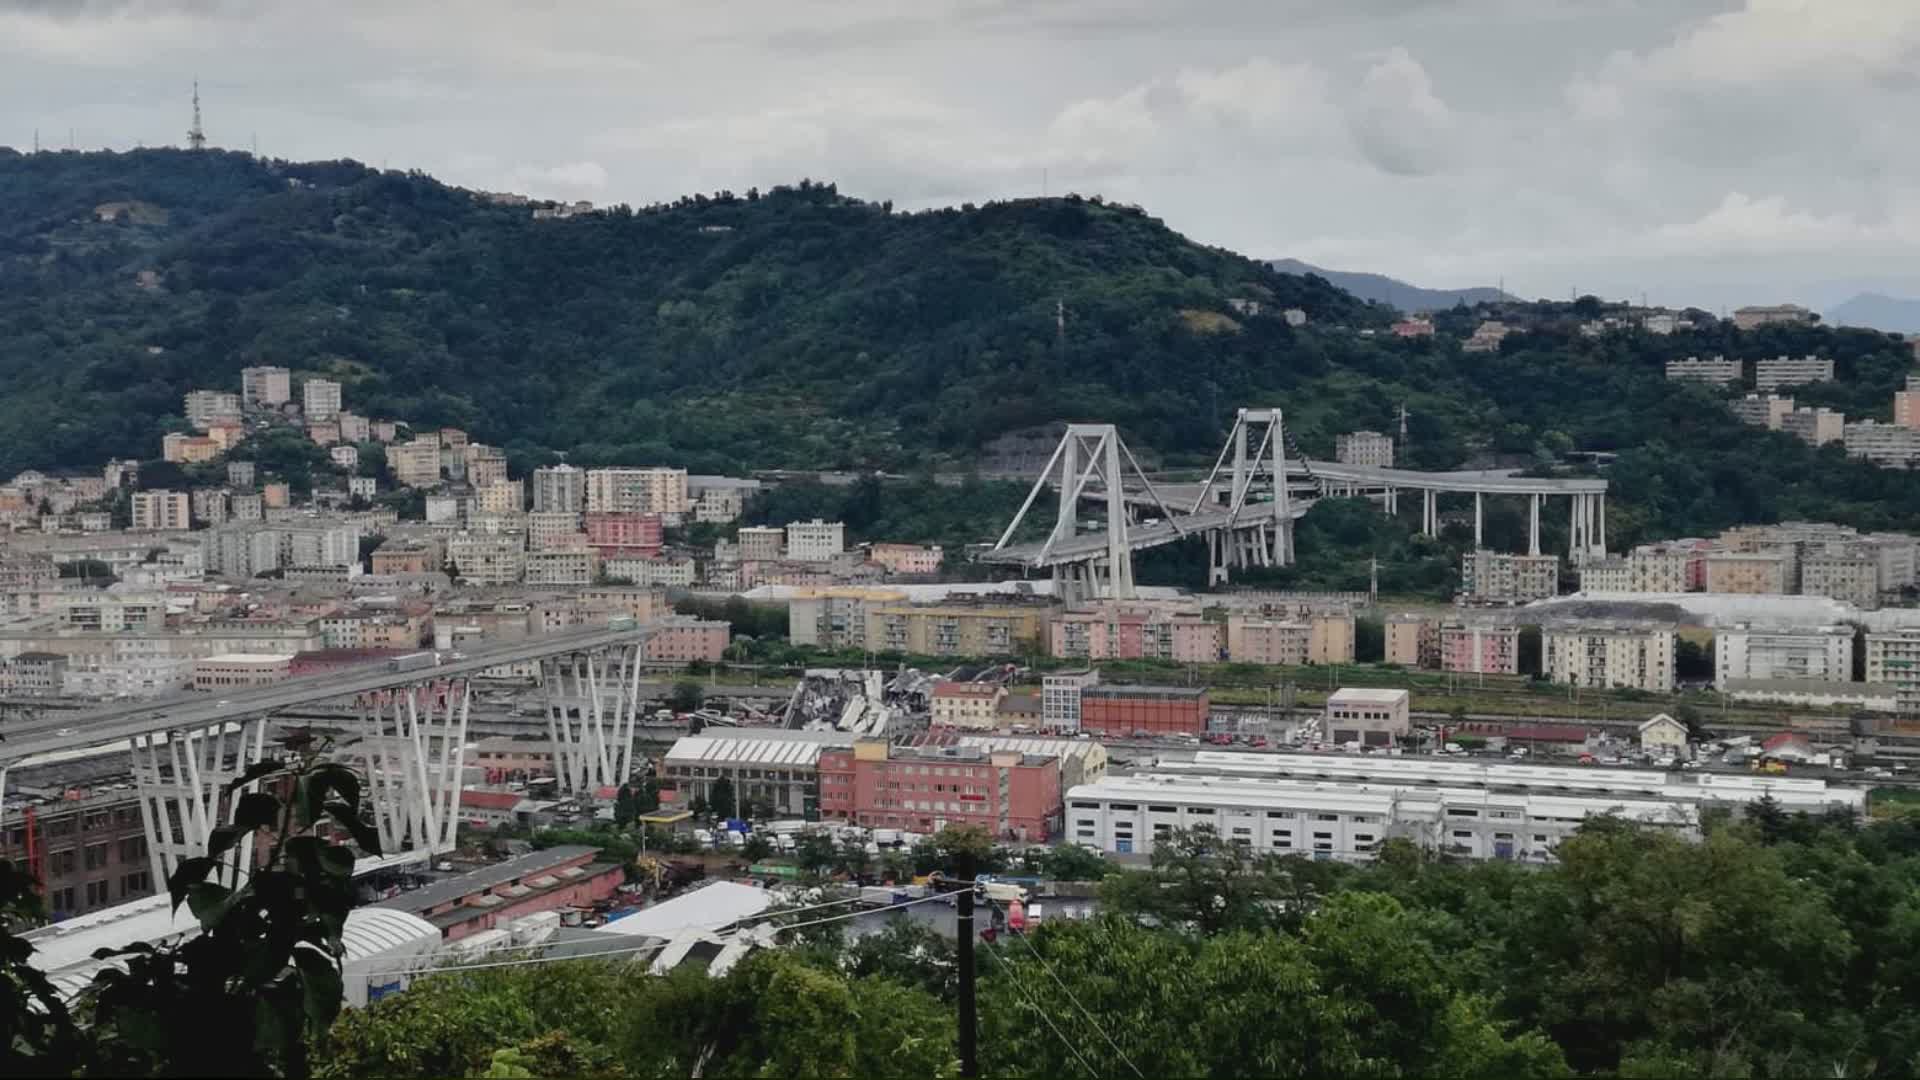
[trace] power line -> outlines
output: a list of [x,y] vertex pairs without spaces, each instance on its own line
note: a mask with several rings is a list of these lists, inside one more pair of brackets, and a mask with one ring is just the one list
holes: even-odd
[[[421,966],[407,965],[386,969],[366,969],[365,974],[392,974],[414,972],[421,976],[461,971],[600,958],[660,950],[667,947],[668,943],[558,956],[538,956],[477,963]],[[856,918],[865,914],[880,914],[943,898],[943,894],[932,895],[887,906],[790,924],[768,927],[773,934]],[[707,929],[771,919],[806,911],[858,902],[856,897],[807,907],[778,910],[740,919],[690,925],[681,929]],[[538,946],[501,946],[481,953],[514,951]]]
[[[1072,1003],[1134,1074],[1144,1080],[1142,1073],[1105,1029],[1076,997],[1045,958],[1038,951],[1023,931],[1016,934],[1047,973],[1066,995]],[[998,909],[999,905],[989,898],[989,904]]]
[[989,942],[989,951],[1004,970],[1009,972],[1010,980],[1020,995],[1041,1017],[1074,1057],[1087,1071],[1090,1075],[1097,1078],[1101,1075],[1085,1058],[1059,1028],[1045,1008],[1038,1004],[1027,990],[1014,966],[1001,954],[998,944],[996,940]]

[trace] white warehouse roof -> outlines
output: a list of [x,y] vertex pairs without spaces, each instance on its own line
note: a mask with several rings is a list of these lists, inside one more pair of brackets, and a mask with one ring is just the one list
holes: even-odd
[[686,736],[676,740],[665,757],[667,764],[736,767],[769,767],[810,768],[816,765],[819,754],[826,749],[851,747],[855,737],[851,732],[781,732]]

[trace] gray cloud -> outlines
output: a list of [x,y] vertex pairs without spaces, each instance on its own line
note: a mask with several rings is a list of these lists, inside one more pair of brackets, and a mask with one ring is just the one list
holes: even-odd
[[1563,296],[1568,288],[1713,303],[1768,297],[1826,301],[1835,281],[1920,294],[1920,268],[1899,256],[1920,241],[1920,147],[1907,122],[1920,104],[1920,5],[1908,0],[1819,0],[1816,19],[1806,0],[1104,0],[744,0],[703,6],[664,0],[583,0],[550,10],[506,0],[463,0],[456,10],[415,0],[339,0],[327,6],[263,0],[0,0],[0,142],[25,145],[36,128],[95,146],[176,141],[185,127],[188,82],[200,76],[214,139],[290,157],[346,157],[429,170],[454,183],[605,202],[667,200],[681,193],[831,176],[850,192],[911,207],[1073,189],[1141,203],[1196,239],[1260,255],[1290,255],[1442,285],[1505,280],[1518,291]]

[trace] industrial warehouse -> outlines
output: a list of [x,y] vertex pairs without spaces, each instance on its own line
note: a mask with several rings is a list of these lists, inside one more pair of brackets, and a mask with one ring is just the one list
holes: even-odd
[[1211,827],[1221,836],[1263,853],[1310,855],[1315,858],[1369,859],[1383,840],[1402,837],[1428,849],[1466,857],[1548,861],[1555,847],[1590,817],[1613,816],[1698,837],[1700,811],[1711,804],[1734,810],[1766,796],[1788,811],[1864,810],[1864,792],[1805,778],[1660,773],[1643,770],[1535,767],[1410,758],[1199,753],[1189,762],[1163,761],[1153,771],[1072,787],[1065,796],[1068,839],[1113,854],[1152,854],[1155,842],[1177,829]]

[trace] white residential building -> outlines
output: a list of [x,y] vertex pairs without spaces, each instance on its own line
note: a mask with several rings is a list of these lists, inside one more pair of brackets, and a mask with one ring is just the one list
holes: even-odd
[[164,488],[135,492],[131,501],[131,528],[136,531],[158,531],[185,530],[191,528],[191,500],[186,492],[172,492]]
[[1742,623],[1719,631],[1715,637],[1715,689],[1726,690],[1730,681],[1757,680],[1810,680],[1839,683],[1851,681],[1854,644],[1854,629],[1843,625],[1772,629]]
[[242,387],[241,396],[244,405],[250,407],[269,407],[281,405],[291,400],[291,388],[290,373],[287,368],[274,366],[243,367],[241,374]]
[[1842,441],[1847,456],[1886,467],[1911,468],[1920,455],[1920,429],[1896,424],[1885,424],[1870,420],[1843,424]]
[[1755,366],[1757,390],[1764,393],[1783,387],[1832,381],[1834,377],[1834,359],[1809,355],[1797,358],[1782,355],[1774,358],[1757,360]]
[[1897,711],[1909,715],[1920,712],[1920,627],[1866,634],[1865,681],[1870,684],[1880,684],[1894,687]]
[[1668,360],[1665,366],[1665,375],[1668,380],[1701,382],[1713,385],[1731,385],[1739,382],[1744,377],[1741,360],[1717,356],[1707,359],[1690,356],[1685,358]]
[[792,522],[785,527],[786,557],[797,561],[826,562],[845,551],[845,528],[843,523],[815,519],[809,522]]
[[335,419],[342,408],[342,385],[335,381],[323,379],[308,379],[302,385],[302,412],[307,421],[326,421]]
[[556,466],[537,468],[533,471],[530,482],[533,511],[537,513],[563,513],[577,516],[586,509],[586,472],[570,465],[562,464]]
[[1343,464],[1391,468],[1394,464],[1394,441],[1392,437],[1373,431],[1357,431],[1336,436],[1335,459]]
[[447,560],[455,566],[459,577],[473,584],[484,585],[503,585],[518,582],[525,569],[525,553],[522,536],[515,534],[495,534],[462,532],[449,538],[446,547]]
[[1543,627],[1544,673],[1549,680],[1582,687],[1638,689],[1669,694],[1674,688],[1675,629],[1671,626],[1649,627],[1593,624]]
[[590,512],[647,512],[665,514],[685,514],[690,508],[686,469],[653,467],[649,468],[605,468],[588,470],[585,479],[585,511]]

